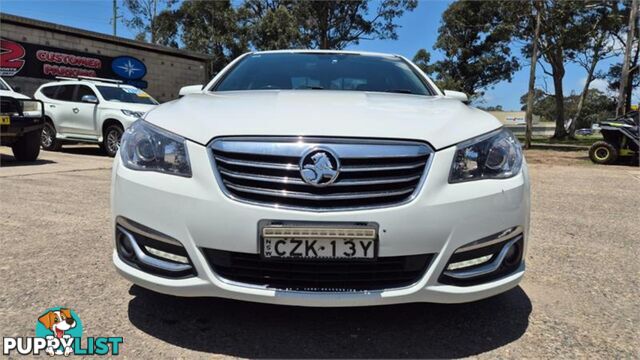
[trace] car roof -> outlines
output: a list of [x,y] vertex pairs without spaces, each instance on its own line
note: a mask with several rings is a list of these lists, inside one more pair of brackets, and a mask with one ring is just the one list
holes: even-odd
[[288,53],[293,54],[297,53],[306,54],[334,54],[355,55],[359,55],[379,57],[385,57],[400,58],[400,56],[396,54],[385,53],[375,52],[357,51],[339,50],[330,50],[308,49],[285,49],[281,50],[273,50],[259,51],[251,52],[251,54],[269,54]]
[[131,85],[97,81],[91,80],[82,80],[60,80],[43,84],[42,87],[54,86],[65,85],[75,85],[79,84],[90,85],[96,85],[112,87],[134,87]]

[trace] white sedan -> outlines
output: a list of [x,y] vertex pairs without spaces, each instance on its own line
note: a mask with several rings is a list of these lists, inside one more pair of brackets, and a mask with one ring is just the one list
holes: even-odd
[[518,140],[492,116],[465,104],[465,94],[440,90],[411,61],[396,55],[338,51],[272,51],[247,53],[230,64],[207,85],[185,87],[182,99],[160,105],[126,130],[113,168],[112,191],[113,261],[119,273],[132,282],[158,292],[182,296],[210,296],[269,303],[308,306],[355,306],[415,302],[461,303],[489,297],[516,287],[524,275],[529,223],[530,197],[527,168]]

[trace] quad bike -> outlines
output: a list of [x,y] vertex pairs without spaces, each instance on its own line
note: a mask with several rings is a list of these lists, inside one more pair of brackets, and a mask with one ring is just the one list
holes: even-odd
[[639,130],[640,126],[639,111],[632,111],[616,119],[599,122],[604,141],[596,141],[589,150],[589,157],[594,163],[601,164],[612,164],[620,157],[633,157],[636,164],[638,163],[638,157],[640,145],[640,135]]

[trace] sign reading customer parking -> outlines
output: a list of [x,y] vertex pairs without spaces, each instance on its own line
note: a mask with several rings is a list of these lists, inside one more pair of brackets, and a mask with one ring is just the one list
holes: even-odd
[[147,70],[145,64],[140,60],[134,57],[128,56],[111,57],[95,54],[40,45],[0,38],[0,76],[11,77],[16,76],[51,79],[58,76],[71,77],[84,76],[117,79],[140,88],[146,88],[148,84],[142,79],[146,74]]

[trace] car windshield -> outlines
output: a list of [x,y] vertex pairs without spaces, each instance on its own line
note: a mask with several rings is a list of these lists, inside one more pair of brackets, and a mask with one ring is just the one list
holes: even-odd
[[129,103],[147,104],[154,105],[158,104],[158,102],[145,92],[141,90],[134,87],[118,86],[99,86],[98,84],[97,88],[104,99],[108,101],[113,101]]
[[246,56],[229,71],[212,91],[267,90],[273,89],[280,90],[300,90],[304,89],[319,90],[340,90],[401,93],[421,95],[433,95],[434,93],[430,87],[406,62],[399,58],[393,57],[352,54],[324,53],[265,53]]

